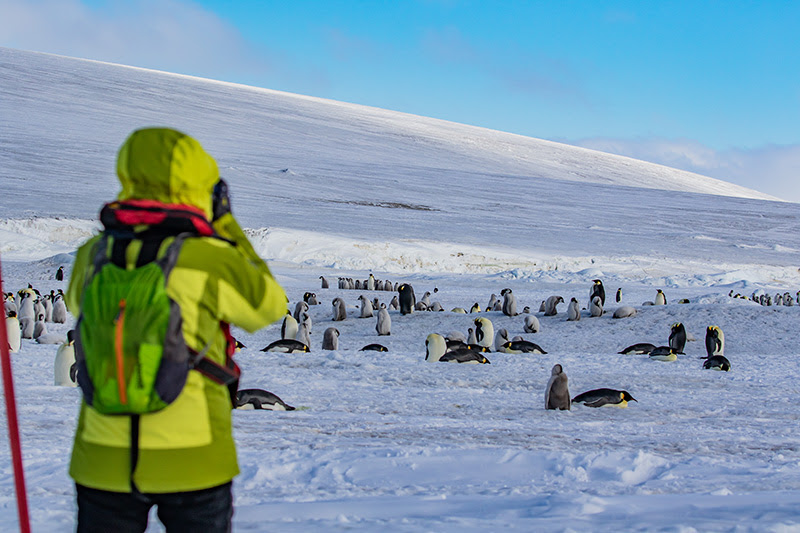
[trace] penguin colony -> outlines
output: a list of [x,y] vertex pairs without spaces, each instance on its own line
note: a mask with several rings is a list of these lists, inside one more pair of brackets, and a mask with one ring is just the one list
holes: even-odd
[[[519,326],[525,334],[537,334],[543,327],[529,305],[519,312],[516,296],[510,288],[503,288],[498,294],[491,294],[485,309],[479,303],[453,308],[449,312],[480,316],[471,318],[467,332],[454,331],[445,335],[430,333],[424,341],[426,361],[468,364],[491,364],[485,353],[520,354],[547,354],[541,346],[519,336],[511,338],[507,328],[495,328],[487,313],[498,313],[513,318],[522,315]],[[30,285],[25,289],[5,294],[3,299],[10,352],[17,353],[23,349],[23,340],[28,339],[43,344],[58,345],[54,366],[54,385],[75,387],[77,380],[72,330],[65,335],[48,332],[47,323],[66,323],[67,315],[62,288],[43,295]],[[359,294],[349,314],[345,297],[337,296],[329,300],[332,306],[331,322],[353,319],[377,319],[374,327],[377,336],[390,336],[392,327],[392,312],[401,316],[422,312],[445,312],[441,303],[435,298],[439,290],[426,291],[418,302],[411,284],[377,279],[371,274],[364,280],[338,278],[338,290],[384,291],[394,293],[388,305],[376,296],[371,299],[365,294]],[[622,407],[637,401],[628,391],[602,387],[570,397],[566,370],[558,363],[552,368],[544,395],[546,409],[569,410],[573,403],[593,407],[613,406]],[[322,304],[316,293],[308,291],[287,312],[281,325],[280,336],[260,351],[290,354],[313,353],[311,307]],[[673,323],[663,345],[642,342],[630,345],[617,353],[627,355],[647,355],[650,360],[672,362],[685,355],[687,340],[693,340],[682,323]],[[594,279],[586,307],[582,309],[578,299],[571,297],[564,318],[572,322],[604,316],[605,292],[601,279]],[[717,325],[708,325],[705,334],[706,354],[701,368],[726,372],[731,370],[731,362],[724,355],[724,333]],[[243,389],[237,394],[236,409],[289,410],[294,409],[272,393],[261,389]],[[763,292],[745,296],[731,292],[727,296],[752,301],[765,306],[800,306],[800,292],[770,295]],[[540,316],[559,317],[558,305],[566,302],[561,295],[551,295],[540,303]],[[321,350],[339,351],[340,334],[336,327],[327,327],[322,335]],[[627,305],[619,305],[612,313],[613,319],[635,317],[638,309]],[[651,301],[643,302],[642,306],[667,305],[667,297],[659,288]],[[367,343],[359,351],[390,352],[384,344]],[[321,289],[330,289],[331,283],[320,275]],[[617,288],[615,295],[616,304],[622,303],[622,288]],[[54,274],[57,281],[64,281],[63,266]],[[690,303],[684,299],[676,303]]]

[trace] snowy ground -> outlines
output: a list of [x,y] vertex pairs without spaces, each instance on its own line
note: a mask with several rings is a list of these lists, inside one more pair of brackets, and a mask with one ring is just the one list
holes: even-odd
[[[235,411],[234,422],[242,474],[235,480],[235,531],[249,531],[800,531],[800,454],[798,450],[798,307],[765,307],[727,296],[729,292],[795,293],[800,287],[800,207],[722,182],[619,157],[419,117],[135,69],[0,49],[0,187],[0,243],[5,291],[32,285],[43,291],[67,287],[53,278],[58,266],[71,264],[71,252],[98,227],[92,217],[119,191],[113,173],[114,153],[128,131],[146,124],[174,124],[201,138],[231,182],[234,209],[294,304],[307,290],[316,292],[322,304],[312,308],[312,353],[303,356],[263,353],[258,350],[279,337],[279,323],[239,339],[247,346],[237,357],[244,372],[242,387],[265,387],[299,409],[293,412]],[[475,317],[447,312],[392,316],[392,336],[377,337],[374,319],[358,319],[356,306],[361,293],[388,303],[393,293],[320,289],[318,276],[366,278],[371,270],[379,278],[412,283],[418,298],[432,289],[444,308],[486,306],[491,294],[512,287],[522,309],[555,294],[587,303],[592,278],[605,281],[608,311],[615,309],[614,292],[622,286],[623,302],[640,310],[635,318],[615,320],[609,315],[567,323],[564,303],[556,317],[540,317],[542,332],[523,334],[522,318],[484,312],[498,328],[541,344],[548,355],[487,354],[492,365],[427,364],[424,343],[428,333],[466,332]],[[56,347],[27,341],[13,362],[34,531],[66,531],[74,526],[75,504],[67,469],[80,392],[51,385]],[[573,394],[600,387],[626,389],[638,400],[625,410],[576,407],[567,413],[543,410],[543,393],[554,363],[563,364]],[[666,344],[671,324],[679,320],[696,339],[675,363],[616,353],[636,341]],[[730,373],[701,370],[706,326],[723,328]],[[9,453],[0,455],[0,531],[13,530],[17,521]],[[341,331],[339,352],[321,351],[322,332],[333,324]],[[344,297],[351,316],[344,322],[332,323],[331,299]],[[669,297],[667,307],[642,306],[660,287]],[[357,351],[373,341],[387,345],[388,353]],[[5,419],[1,420],[0,440],[7,441]],[[69,323],[50,328],[64,334]]]

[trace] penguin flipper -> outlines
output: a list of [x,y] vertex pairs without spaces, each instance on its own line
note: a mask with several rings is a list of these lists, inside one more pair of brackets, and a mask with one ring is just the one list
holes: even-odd
[[597,407],[601,407],[610,403],[608,399],[604,397],[602,397],[592,401],[588,401],[584,402],[584,405],[597,408]]

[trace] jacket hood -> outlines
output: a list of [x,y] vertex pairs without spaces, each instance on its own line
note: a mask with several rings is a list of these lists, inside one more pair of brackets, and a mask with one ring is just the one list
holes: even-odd
[[184,204],[200,208],[210,220],[212,212],[212,195],[213,187],[219,179],[218,167],[214,159],[205,151],[197,140],[181,132],[167,128],[148,128],[134,131],[123,144],[119,150],[117,162],[117,172],[122,188],[117,200],[145,199],[174,204]]

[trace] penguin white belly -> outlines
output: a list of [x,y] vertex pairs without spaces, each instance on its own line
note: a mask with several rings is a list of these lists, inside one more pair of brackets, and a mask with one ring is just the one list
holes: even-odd
[[75,361],[74,345],[64,344],[58,349],[55,359],[54,366],[54,385],[59,386],[76,387],[77,383],[72,381],[70,377],[70,370]]

